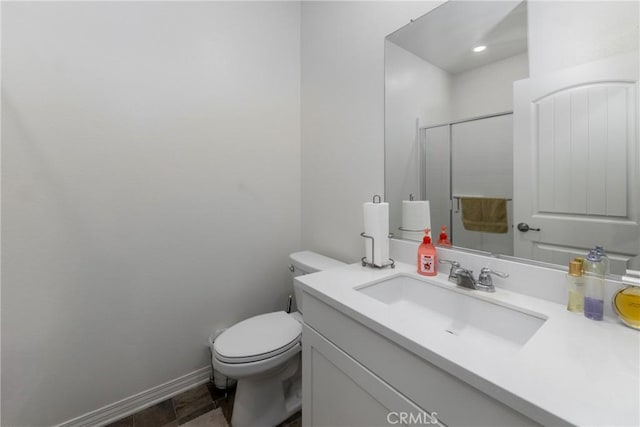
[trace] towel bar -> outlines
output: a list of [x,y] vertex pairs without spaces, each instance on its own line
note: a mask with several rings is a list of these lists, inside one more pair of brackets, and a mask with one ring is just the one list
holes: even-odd
[[491,196],[475,195],[453,195],[452,198],[456,199],[456,208],[453,213],[456,213],[460,212],[460,199],[465,198],[488,198],[503,199],[507,201],[512,201],[513,199],[512,198],[496,197]]

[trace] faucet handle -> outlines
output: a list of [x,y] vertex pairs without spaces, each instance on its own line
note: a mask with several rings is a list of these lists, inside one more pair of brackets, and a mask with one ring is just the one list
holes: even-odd
[[502,278],[508,278],[510,274],[503,272],[498,271],[487,267],[485,267],[481,269],[481,276],[487,276],[490,274],[492,274]]
[[494,287],[491,275],[495,275],[505,279],[510,276],[506,273],[494,270],[484,266],[481,270],[478,280],[476,284],[476,289],[482,290],[488,292],[495,292],[495,287]]
[[454,260],[441,259],[440,258],[439,263],[445,264],[449,264],[453,267],[451,268],[457,267],[455,268],[460,267],[460,263],[459,262]]
[[460,264],[459,262],[454,260],[441,259],[440,258],[439,263],[446,264],[450,264],[451,266],[449,273],[449,275],[448,280],[453,283],[459,284],[460,281],[459,274],[461,271]]

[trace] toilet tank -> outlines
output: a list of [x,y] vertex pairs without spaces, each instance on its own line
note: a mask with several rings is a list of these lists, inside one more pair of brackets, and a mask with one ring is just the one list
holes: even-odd
[[[289,254],[290,264],[289,267],[293,277],[325,270],[346,265],[345,263],[339,261],[319,254],[311,251],[302,251]],[[302,294],[294,280],[294,292],[298,311],[303,313],[302,302]]]

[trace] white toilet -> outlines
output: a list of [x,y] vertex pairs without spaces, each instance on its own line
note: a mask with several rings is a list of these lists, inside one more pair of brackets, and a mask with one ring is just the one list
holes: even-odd
[[[238,380],[231,423],[233,427],[274,426],[301,409],[301,363],[302,301],[300,291],[294,286],[298,312],[288,313],[282,311],[263,314],[242,321],[227,329],[216,338],[213,345],[212,360],[214,369],[227,376]],[[341,262],[309,251],[303,251],[290,254],[291,268],[293,277],[345,265]]]

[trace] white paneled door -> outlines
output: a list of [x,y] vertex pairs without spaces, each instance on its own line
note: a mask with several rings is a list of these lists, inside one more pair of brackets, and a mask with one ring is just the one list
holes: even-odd
[[638,136],[638,54],[616,56],[543,76],[519,81],[514,84],[514,208],[515,224],[522,223],[529,225],[529,231],[514,230],[514,251],[516,256],[556,263],[565,264],[574,256],[583,255],[596,244],[604,246],[611,259],[612,273],[623,274],[625,268],[640,267],[640,188]]

